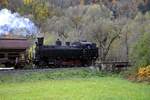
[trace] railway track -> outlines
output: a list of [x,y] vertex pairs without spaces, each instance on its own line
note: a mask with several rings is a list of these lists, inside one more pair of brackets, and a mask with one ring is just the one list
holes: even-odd
[[[38,68],[24,69],[14,69],[13,67],[7,68],[0,68],[0,75],[4,74],[7,73],[5,74],[19,73],[24,73],[39,72],[47,72],[60,70],[61,72],[61,70],[70,69],[70,70],[77,69],[86,69],[90,67],[91,66],[87,67],[71,67],[67,68],[69,67],[57,68],[59,67],[55,68]],[[101,63],[96,63],[94,67],[93,65],[93,68],[96,67],[100,69],[103,67],[100,65],[105,64],[106,64],[107,68],[110,64],[112,67],[111,71],[112,70],[115,70],[115,68],[125,68],[130,64],[127,62],[105,62]]]
[[22,73],[20,74],[26,73],[39,72],[48,72],[59,71],[67,69],[69,70],[70,69],[70,70],[77,69],[86,69],[90,67],[71,67],[73,68],[50,68],[36,69],[20,69],[6,68],[1,68],[0,71],[0,75],[9,74],[13,74]]
[[12,68],[8,68],[6,69],[0,69],[0,73],[3,72],[3,73],[6,72],[13,72],[11,73],[18,72],[35,72],[44,71],[48,71],[53,70],[51,68],[41,69],[16,69]]

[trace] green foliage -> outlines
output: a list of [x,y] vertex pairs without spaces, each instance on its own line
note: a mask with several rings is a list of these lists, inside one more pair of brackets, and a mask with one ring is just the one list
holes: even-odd
[[131,55],[131,57],[133,60],[134,62],[135,60],[135,66],[138,67],[146,66],[150,64],[150,33],[143,33],[142,37],[139,39],[135,45]]
[[7,74],[7,73],[2,75],[1,73],[0,76],[0,83],[6,83],[21,82],[27,82],[25,81],[29,82],[42,80],[57,79],[61,79],[80,78],[98,77],[101,77],[107,74],[95,71],[90,70],[92,69],[80,68],[70,68],[68,69],[59,70],[61,69],[54,70],[56,69],[50,71],[36,72],[31,72],[23,73],[19,72],[17,73],[13,73]]
[[34,0],[23,0],[23,3],[26,5],[30,5]]
[[52,34],[48,33],[43,33],[44,35],[44,44],[47,45],[54,44],[56,40],[58,37]]
[[35,2],[32,4],[33,8],[33,13],[36,21],[40,22],[40,23],[44,21],[48,18],[49,14],[49,10],[48,12],[49,9],[47,4],[46,6],[46,2]]
[[40,25],[43,21],[43,24],[46,19],[47,21],[47,19],[51,13],[50,14],[51,10],[47,2],[46,1],[36,0],[23,0],[22,5],[23,6],[20,6],[14,9],[18,10],[16,11],[18,12],[22,15],[28,15],[26,16],[31,15],[32,15],[34,20],[35,20],[36,24]]

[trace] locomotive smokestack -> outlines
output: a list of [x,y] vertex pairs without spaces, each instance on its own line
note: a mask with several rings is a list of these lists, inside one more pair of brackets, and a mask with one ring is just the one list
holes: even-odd
[[44,41],[44,37],[38,37],[37,40],[38,40],[38,44],[39,46],[43,46]]

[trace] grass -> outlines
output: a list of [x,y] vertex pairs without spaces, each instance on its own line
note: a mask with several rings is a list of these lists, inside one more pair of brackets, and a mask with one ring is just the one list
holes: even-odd
[[133,83],[123,79],[121,77],[117,77],[113,75],[104,75],[103,73],[99,73],[92,71],[88,69],[68,69],[70,70],[65,69],[63,70],[58,70],[50,72],[42,73],[44,72],[36,73],[17,73],[5,75],[0,77],[1,82],[0,85],[0,100],[150,100],[150,85],[149,85],[145,83]]
[[57,79],[64,79],[79,78],[86,78],[97,77],[101,77],[106,76],[106,74],[92,70],[88,68],[71,68],[67,69],[58,69],[50,71],[38,72],[24,72],[8,73],[0,73],[0,83],[13,83],[20,82],[18,83],[23,82],[32,82],[44,80]]
[[150,86],[145,84],[140,84],[128,82],[128,81],[117,78],[109,77],[102,77],[100,78],[94,78],[78,79],[74,78],[74,79],[52,80],[41,81],[33,82],[17,83],[7,84],[9,83],[1,84],[0,87],[0,100],[149,100],[150,98]]

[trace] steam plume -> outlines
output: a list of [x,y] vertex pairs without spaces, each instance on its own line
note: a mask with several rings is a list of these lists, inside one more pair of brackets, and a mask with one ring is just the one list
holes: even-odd
[[0,10],[0,35],[9,33],[12,34],[23,35],[23,36],[27,35],[36,34],[37,32],[37,28],[34,23],[27,18],[21,16],[17,13],[13,13],[9,10],[7,9],[4,9]]

